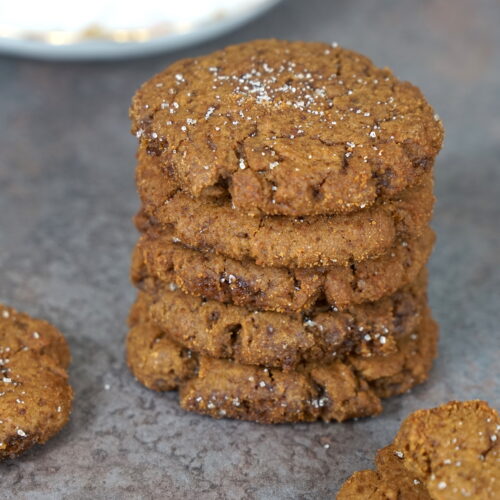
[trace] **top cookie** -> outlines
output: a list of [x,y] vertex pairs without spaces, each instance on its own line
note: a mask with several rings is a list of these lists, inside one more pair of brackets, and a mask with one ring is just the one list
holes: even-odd
[[134,96],[130,112],[133,131],[149,154],[156,155],[185,192],[197,198],[214,185],[227,190],[235,207],[247,213],[279,214],[293,216],[345,213],[369,206],[378,199],[395,195],[418,181],[424,173],[430,170],[444,138],[442,124],[417,88],[409,83],[400,81],[387,69],[376,68],[368,58],[354,52],[320,43],[292,42],[276,40],[259,40],[227,48],[204,57],[178,61],[143,85]]

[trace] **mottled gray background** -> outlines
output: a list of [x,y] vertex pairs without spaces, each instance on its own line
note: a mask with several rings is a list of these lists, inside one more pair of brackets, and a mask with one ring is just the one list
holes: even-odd
[[[0,498],[170,498],[238,499],[333,498],[339,486],[354,470],[370,466],[376,449],[389,443],[404,416],[418,408],[433,406],[451,399],[484,398],[499,407],[500,241],[500,2],[492,0],[288,0],[257,21],[224,38],[177,53],[114,63],[49,63],[0,57],[0,301],[54,322],[67,335],[74,355],[71,378],[76,394],[73,417],[67,428],[47,445],[0,466]],[[127,106],[137,85],[177,58],[208,52],[230,43],[269,36],[335,41],[371,56],[378,64],[392,66],[398,75],[419,84],[444,121],[448,135],[436,169],[438,202],[434,224],[440,238],[431,263],[430,297],[442,331],[439,359],[429,382],[407,395],[387,401],[382,417],[352,423],[267,426],[231,421],[218,421],[182,412],[177,406],[175,394],[158,395],[141,388],[128,373],[123,358],[124,321],[134,294],[127,277],[130,251],[136,237],[130,219],[137,207],[133,178],[135,140],[128,133]]]

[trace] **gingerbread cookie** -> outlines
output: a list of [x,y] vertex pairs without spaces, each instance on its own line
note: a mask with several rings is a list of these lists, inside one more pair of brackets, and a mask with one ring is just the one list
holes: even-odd
[[43,443],[61,430],[68,420],[71,410],[72,390],[68,383],[67,369],[70,359],[69,349],[63,336],[56,328],[44,321],[32,318],[11,308],[0,305],[0,460],[14,457],[36,444]]
[[244,212],[297,216],[351,212],[400,193],[418,182],[430,169],[442,143],[444,128],[418,89],[409,83],[400,81],[387,69],[378,68],[367,58],[354,52],[320,43],[258,40],[226,48],[207,56],[178,61],[143,85],[135,95],[130,112],[133,133],[139,138],[141,147],[157,157],[184,192],[194,197],[202,196],[214,186],[223,189],[237,208]]
[[290,313],[310,309],[316,302],[324,302],[341,310],[353,305],[376,300],[393,293],[414,280],[428,259],[435,239],[433,231],[428,227],[420,238],[399,242],[381,257],[345,266],[332,266],[320,268],[295,269],[260,267],[251,258],[240,261],[210,252],[196,250],[172,241],[172,232],[167,230],[156,235],[152,232],[142,235],[136,247],[132,261],[131,277],[135,285],[144,290],[149,291],[162,287],[179,287],[186,293],[225,303],[256,309]]
[[410,333],[419,323],[426,306],[425,276],[420,276],[416,283],[390,296],[376,302],[351,307],[342,312],[336,312],[327,307],[317,307],[307,312],[291,314],[252,311],[239,307],[202,299],[185,294],[179,291],[162,290],[153,298],[141,293],[135,307],[146,310],[151,320],[167,333],[170,338],[197,352],[212,357],[233,359],[242,364],[260,364],[270,367],[292,368],[305,361],[333,361],[347,352],[356,352],[362,356],[371,356],[375,354],[388,354],[394,350],[399,336]]
[[426,379],[436,353],[437,327],[427,313],[413,333],[400,337],[397,342],[397,349],[393,354],[368,357],[359,365],[357,355],[351,355],[330,363],[306,363],[291,371],[239,364],[232,361],[201,356],[192,351],[186,351],[161,330],[147,322],[141,322],[140,314],[136,314],[127,342],[128,363],[135,376],[147,387],[157,390],[167,390],[179,387],[181,406],[187,410],[209,415],[216,418],[227,417],[270,423],[324,420],[342,420],[379,414],[382,409],[381,399],[404,392]]
[[142,200],[145,217],[138,218],[139,229],[146,230],[152,223],[158,231],[164,231],[167,226],[173,233],[173,240],[203,250],[212,250],[219,254],[239,260],[251,257],[257,265],[275,267],[299,267],[347,265],[352,261],[358,262],[383,255],[400,240],[420,237],[431,219],[434,201],[432,176],[424,176],[421,183],[405,191],[399,197],[378,203],[372,207],[348,215],[316,216],[293,218],[282,216],[248,216],[232,208],[229,201],[217,195],[193,199],[174,188],[165,191],[160,185],[161,176],[158,172],[158,160],[153,157],[142,159],[138,165],[137,186]]

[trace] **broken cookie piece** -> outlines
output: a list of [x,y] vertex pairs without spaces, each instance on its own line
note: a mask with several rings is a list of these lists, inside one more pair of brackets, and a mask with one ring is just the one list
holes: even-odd
[[421,500],[454,500],[462,498],[470,498],[480,500],[492,500],[500,498],[500,447],[498,443],[500,432],[500,418],[497,411],[491,408],[486,402],[473,400],[464,402],[453,401],[433,409],[416,411],[404,421],[392,444],[378,452],[376,462],[377,470],[357,472],[347,480],[337,496],[338,500],[388,499]]

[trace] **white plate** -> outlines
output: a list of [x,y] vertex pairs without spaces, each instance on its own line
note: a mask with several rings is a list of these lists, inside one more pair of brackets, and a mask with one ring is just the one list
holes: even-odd
[[47,59],[107,59],[143,55],[176,49],[218,36],[241,25],[269,9],[282,0],[146,0],[145,2],[118,0],[84,0],[78,2],[63,0],[27,0],[23,1],[1,0],[0,5],[0,52]]

